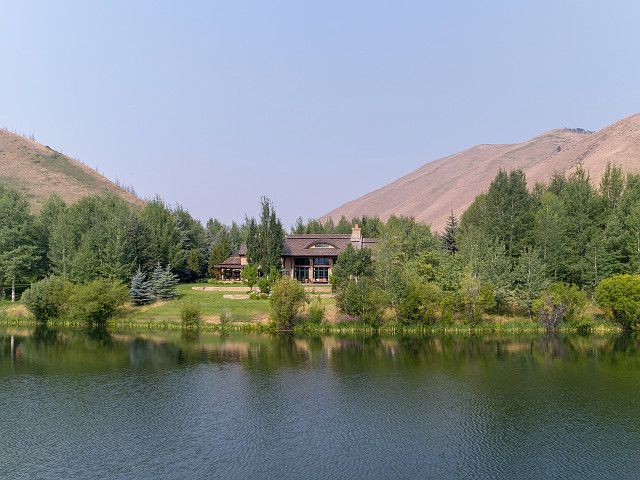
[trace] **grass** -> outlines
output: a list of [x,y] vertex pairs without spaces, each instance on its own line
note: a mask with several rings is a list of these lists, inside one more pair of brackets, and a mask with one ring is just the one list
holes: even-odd
[[[224,294],[234,294],[234,292],[192,290],[192,286],[202,286],[202,284],[180,284],[178,288],[180,298],[174,301],[157,301],[152,304],[143,306],[134,306],[127,304],[119,310],[114,318],[109,321],[109,325],[116,328],[127,328],[167,329],[182,328],[181,317],[183,305],[196,302],[201,309],[202,329],[207,330],[217,330],[221,328],[238,331],[263,331],[269,329],[267,324],[270,307],[269,300],[231,299],[224,298]],[[547,330],[542,325],[527,317],[493,316],[488,315],[478,324],[399,325],[389,317],[384,324],[376,328],[358,323],[352,324],[344,324],[336,323],[338,314],[334,298],[320,298],[325,308],[325,318],[322,324],[305,323],[306,311],[302,315],[302,321],[292,330],[302,333],[383,333],[388,334],[425,333],[543,333]],[[0,316],[2,323],[19,324],[35,323],[34,319],[21,303],[0,302]],[[606,322],[598,316],[595,311],[589,317],[594,319],[583,330],[599,332],[613,332],[622,330],[619,325]],[[574,332],[582,330],[576,325],[563,325],[557,330],[567,332]],[[226,312],[229,316],[230,322],[224,326],[220,325],[220,316]]]
[[219,322],[219,316],[227,309],[231,314],[231,322],[258,322],[266,320],[269,312],[269,300],[247,300],[229,299],[222,297],[226,294],[233,294],[233,292],[203,291],[192,290],[191,286],[202,286],[198,284],[183,284],[178,286],[180,297],[177,301],[156,302],[150,305],[139,307],[127,306],[120,310],[116,318],[116,323],[147,324],[159,322],[168,323],[179,323],[181,318],[181,309],[183,302],[198,302],[201,309],[203,323]]
[[32,163],[40,163],[51,171],[63,174],[76,180],[81,184],[89,186],[94,186],[98,183],[97,179],[88,173],[79,166],[70,162],[68,158],[61,154],[57,153],[52,154],[47,156],[38,154],[32,158]]

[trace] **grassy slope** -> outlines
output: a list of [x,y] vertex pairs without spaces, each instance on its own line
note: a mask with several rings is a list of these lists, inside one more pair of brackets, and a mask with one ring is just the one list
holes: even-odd
[[89,167],[79,162],[36,142],[10,132],[0,129],[0,184],[15,188],[25,194],[33,209],[37,210],[49,197],[52,193],[56,193],[67,203],[73,203],[87,195],[109,192],[114,194],[134,205],[144,205],[144,201],[121,188]]

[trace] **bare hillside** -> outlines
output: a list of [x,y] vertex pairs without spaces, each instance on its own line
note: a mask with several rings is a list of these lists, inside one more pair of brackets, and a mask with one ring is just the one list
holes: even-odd
[[37,210],[49,197],[51,193],[56,193],[67,203],[72,203],[84,196],[97,193],[110,192],[135,205],[143,205],[144,201],[115,184],[92,169],[81,163],[40,144],[13,133],[0,129],[0,184],[13,187],[24,193],[30,201],[33,209]]
[[381,188],[349,202],[322,216],[320,220],[324,221],[331,217],[336,223],[343,214],[348,218],[377,215],[385,221],[391,215],[413,216],[418,220],[431,224],[433,229],[439,231],[443,228],[451,211],[458,217],[477,195],[486,191],[500,168],[508,170],[519,168],[525,171],[530,187],[537,181],[548,181],[555,171],[567,172],[574,168],[579,161],[590,171],[592,180],[598,183],[608,161],[623,167],[624,171],[640,171],[640,114],[636,114],[592,134],[579,133],[565,130],[551,130],[523,143],[499,145],[479,145],[454,155],[430,162],[405,176]]

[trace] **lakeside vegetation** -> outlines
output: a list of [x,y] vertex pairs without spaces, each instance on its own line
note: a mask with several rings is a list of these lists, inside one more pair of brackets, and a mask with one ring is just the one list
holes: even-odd
[[[304,225],[300,219],[293,228],[294,233],[348,233],[355,222],[361,225],[363,235],[380,239],[372,250],[347,247],[339,256],[330,279],[336,298],[312,300],[297,282],[279,278],[279,260],[285,233],[272,203],[263,196],[260,216],[229,227],[211,218],[204,227],[180,206],[169,207],[158,197],[139,210],[110,195],[87,197],[69,206],[53,195],[36,216],[29,213],[26,201],[17,191],[0,186],[0,278],[4,286],[19,281],[35,282],[23,295],[23,302],[37,321],[171,327],[182,324],[189,328],[245,328],[310,331],[528,331],[569,329],[578,331],[637,329],[640,311],[640,175],[626,174],[609,164],[598,189],[593,187],[588,173],[579,166],[569,177],[557,173],[548,185],[538,184],[529,192],[522,170],[500,171],[485,194],[479,195],[458,220],[452,213],[444,233],[438,234],[411,218],[392,217],[386,222],[365,218],[322,224],[314,220]],[[247,285],[260,289],[248,299],[227,299],[219,292],[194,292],[188,282],[221,278],[215,267],[244,242],[249,265],[242,274]],[[0,313],[10,321],[31,318],[25,309],[5,302]]]

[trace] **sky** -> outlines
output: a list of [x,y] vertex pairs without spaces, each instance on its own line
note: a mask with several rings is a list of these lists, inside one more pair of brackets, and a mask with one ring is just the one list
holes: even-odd
[[640,111],[639,2],[633,1],[401,1],[297,0],[225,1],[22,1],[0,3],[0,126],[30,137],[94,168],[107,177],[133,187],[141,198],[161,197],[171,205],[180,204],[203,223],[213,217],[227,223],[258,215],[261,196],[270,197],[286,229],[299,217],[316,218],[346,202],[389,183],[428,162],[482,143],[520,143],[552,128],[575,127],[596,130]]

